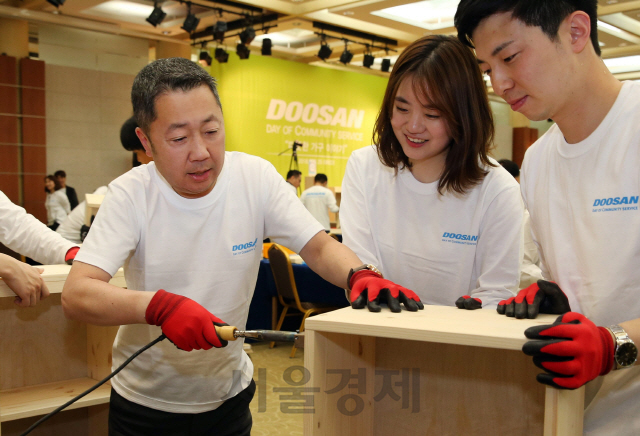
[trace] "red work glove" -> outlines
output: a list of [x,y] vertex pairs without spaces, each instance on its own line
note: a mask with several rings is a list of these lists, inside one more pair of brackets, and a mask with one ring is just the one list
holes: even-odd
[[216,317],[199,304],[191,299],[161,290],[158,290],[146,309],[145,318],[148,324],[152,325],[161,326],[163,332],[172,343],[184,351],[191,351],[195,349],[207,350],[213,347],[225,347],[228,342],[220,338],[216,331],[215,326],[224,326],[228,324]]
[[460,309],[464,309],[471,310],[480,309],[482,306],[482,301],[478,298],[473,298],[467,295],[465,295],[456,300],[455,305]]
[[70,265],[72,264],[75,257],[80,248],[80,247],[75,246],[75,247],[70,248],[67,252],[65,256],[65,262]]
[[548,373],[537,374],[537,381],[557,388],[576,389],[600,375],[604,375],[610,372],[613,366],[614,358],[614,340],[609,330],[597,326],[581,314],[570,312],[557,318],[554,324],[531,327],[525,330],[525,336],[530,339],[541,339],[527,342],[523,345],[523,352],[533,357],[534,364]]
[[571,310],[567,297],[557,284],[553,282],[542,280],[537,280],[539,281],[522,290],[514,297],[500,301],[497,307],[498,314],[504,314],[509,317],[514,317],[518,319],[522,319],[526,318],[533,319],[537,317],[538,313],[553,314],[563,314]]
[[351,306],[355,309],[362,309],[366,305],[371,312],[381,312],[380,302],[386,302],[392,312],[401,312],[400,303],[403,303],[406,309],[410,311],[415,311],[424,309],[424,305],[413,291],[402,287],[391,281],[385,279],[379,274],[373,271],[367,270],[362,270],[354,273],[351,277],[349,284],[351,290],[350,295]]

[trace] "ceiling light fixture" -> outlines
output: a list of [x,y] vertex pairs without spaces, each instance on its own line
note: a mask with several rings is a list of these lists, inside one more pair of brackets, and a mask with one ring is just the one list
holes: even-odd
[[188,8],[188,12],[183,24],[181,27],[184,30],[188,33],[191,33],[195,31],[200,21],[200,19],[195,16],[195,15],[191,13],[191,3],[188,3],[187,6]]
[[384,72],[389,72],[390,70],[391,64],[391,60],[389,59],[382,59],[381,67],[381,71]]
[[348,45],[346,41],[345,42],[345,48],[339,59],[339,62],[343,63],[345,65],[349,64],[351,61],[353,57],[353,53],[351,53],[348,49]]
[[249,48],[245,45],[241,43],[239,43],[236,48],[236,52],[238,56],[241,60],[248,59],[250,54],[250,52]]
[[166,13],[159,7],[157,2],[155,3],[154,4],[154,8],[152,12],[148,18],[145,20],[155,27],[161,23],[164,19],[166,17]]
[[239,34],[239,35],[241,42],[246,45],[250,44],[255,38],[256,34],[254,29],[250,26],[246,28]]
[[216,60],[220,63],[226,63],[228,62],[229,54],[223,49],[219,47],[215,49],[215,53],[214,55]]
[[322,42],[321,46],[318,52],[317,56],[324,61],[331,56],[332,52],[332,50],[328,44],[326,42]]
[[201,50],[199,57],[199,61],[203,66],[207,66],[208,67],[211,65],[212,59],[210,54],[208,50],[203,50],[202,52]]
[[223,21],[217,21],[214,27],[213,32],[214,40],[223,41],[225,37],[225,33],[228,29],[227,22]]
[[48,2],[57,8],[65,3],[65,0],[47,0],[47,2]]
[[270,56],[272,53],[272,40],[269,38],[264,38],[262,41],[261,54],[264,56]]
[[364,55],[363,62],[363,67],[368,68],[369,68],[373,65],[375,57],[371,54],[370,47],[369,45],[366,45],[366,51]]

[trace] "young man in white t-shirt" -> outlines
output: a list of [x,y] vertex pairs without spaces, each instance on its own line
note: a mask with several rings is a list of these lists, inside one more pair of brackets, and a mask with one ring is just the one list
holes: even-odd
[[[261,158],[225,150],[225,125],[214,79],[198,65],[184,58],[161,59],[146,66],[133,81],[132,100],[135,117],[139,124],[137,135],[154,162],[135,168],[111,183],[104,201],[65,284],[61,300],[67,317],[98,325],[122,325],[113,347],[113,366],[117,366],[143,346],[163,333],[170,341],[161,341],[134,360],[112,380],[112,396],[110,406],[110,435],[249,435],[252,422],[248,406],[255,391],[252,365],[239,340],[228,344],[220,339],[214,326],[228,324],[244,329],[261,258],[260,242],[267,237],[298,252],[310,267],[322,277],[338,286],[351,286],[354,304],[386,298],[391,307],[400,299],[409,310],[418,310],[421,304],[415,294],[387,280],[365,266],[350,249],[329,237],[291,192],[273,166]],[[108,284],[110,277],[124,264],[127,290]]]
[[597,0],[570,1],[566,0],[507,1],[461,0],[455,21],[460,40],[475,48],[480,67],[491,79],[494,91],[516,110],[532,120],[552,119],[557,123],[528,150],[523,164],[522,195],[530,213],[534,240],[540,249],[543,277],[558,283],[539,282],[505,303],[522,316],[534,317],[538,312],[557,313],[558,305],[566,305],[567,297],[574,312],[565,313],[554,324],[527,329],[527,337],[541,340],[528,342],[523,349],[545,373],[538,376],[539,381],[556,387],[574,389],[587,383],[584,429],[588,435],[637,435],[640,431],[640,417],[637,407],[640,397],[640,367],[634,366],[637,349],[632,342],[640,343],[640,212],[638,205],[640,193],[640,83],[618,82],[603,63],[597,38]]
[[298,189],[301,183],[301,179],[302,173],[298,170],[289,170],[287,174],[286,181],[290,189],[297,197],[298,193]]
[[304,191],[301,196],[300,199],[309,212],[321,223],[326,231],[330,231],[330,219],[328,211],[335,213],[339,211],[335,197],[332,191],[327,188],[328,183],[328,179],[325,174],[319,173],[314,178],[314,186]]

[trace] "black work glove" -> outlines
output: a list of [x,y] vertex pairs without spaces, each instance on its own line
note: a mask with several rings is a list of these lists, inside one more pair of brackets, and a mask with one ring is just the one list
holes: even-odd
[[518,319],[522,319],[526,318],[533,319],[537,317],[538,313],[551,314],[563,314],[571,311],[567,297],[557,284],[553,282],[542,280],[538,280],[538,282],[533,284],[519,292],[517,296],[499,302],[497,309],[498,314],[504,314],[509,317],[514,317]]

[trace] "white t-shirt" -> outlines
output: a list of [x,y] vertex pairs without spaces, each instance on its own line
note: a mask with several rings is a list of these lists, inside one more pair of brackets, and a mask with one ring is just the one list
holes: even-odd
[[[523,165],[522,184],[523,198],[530,213],[534,239],[540,250],[544,278],[555,280],[567,295],[573,311],[582,313],[598,325],[607,326],[640,317],[640,83],[624,82],[618,98],[598,128],[585,140],[576,144],[568,144],[556,124],[527,151]],[[637,435],[640,431],[640,367],[613,372],[586,385],[589,398],[602,382],[602,387],[585,412],[585,435]]]
[[523,289],[543,278],[540,266],[540,256],[536,245],[532,236],[530,218],[529,212],[525,208],[524,213],[523,227],[524,245],[524,254],[520,277],[520,289]]
[[47,211],[48,223],[49,227],[56,222],[61,224],[70,212],[70,203],[63,189],[59,189],[59,190],[46,194],[45,206]]
[[32,215],[27,213],[25,209],[12,203],[6,195],[0,191],[0,242],[12,250],[46,265],[53,264],[64,264],[67,251],[75,245],[54,232]]
[[467,294],[483,300],[483,307],[495,307],[500,300],[513,296],[519,282],[520,263],[522,258],[522,231],[523,209],[517,181],[499,165],[490,169],[485,179],[462,196],[446,193],[440,196],[437,191],[437,182],[426,184],[417,181],[409,170],[400,170],[396,178],[393,169],[382,165],[374,147],[367,147],[354,152],[349,159],[342,187],[341,222],[344,243],[354,251],[362,261],[378,266],[385,277],[416,292],[425,304],[452,306],[460,296]]
[[292,192],[298,197],[298,191],[296,187],[287,181],[287,185]]
[[[86,201],[84,200],[78,204],[58,227],[55,231],[66,239],[75,243],[81,243],[80,235],[81,229],[85,222],[86,210]],[[108,189],[106,186],[101,186],[92,193],[96,195],[105,195]]]
[[[191,298],[228,324],[244,330],[262,255],[262,240],[267,237],[298,252],[322,228],[295,197],[272,165],[260,158],[236,152],[226,152],[222,171],[212,191],[202,198],[190,199],[179,196],[161,176],[153,163],[135,168],[112,182],[89,233],[75,260],[101,268],[112,276],[123,263],[127,287],[139,291],[154,291],[161,289]],[[215,409],[224,401],[236,395],[249,385],[253,371],[252,363],[243,351],[241,340],[229,342],[226,348],[186,352],[178,349],[169,341],[160,342],[138,357],[111,381],[115,390],[125,398],[148,407],[173,413],[198,413]],[[113,349],[113,367],[117,366],[143,346],[161,334],[160,327],[136,324],[120,327]]]
[[332,191],[325,187],[318,185],[314,185],[314,186],[304,191],[301,196],[300,199],[309,212],[324,226],[325,230],[330,230],[330,220],[328,210],[335,213],[339,211],[339,208],[336,203],[336,199]]

